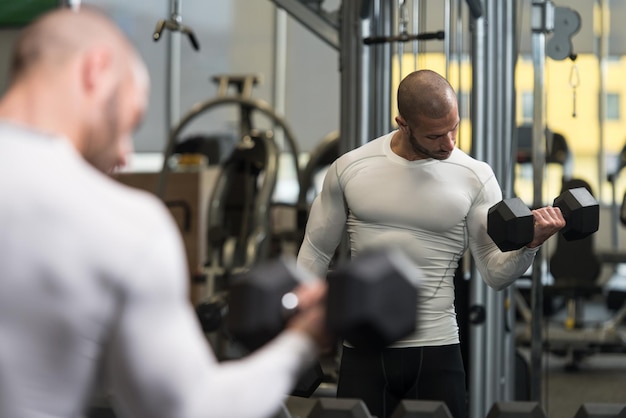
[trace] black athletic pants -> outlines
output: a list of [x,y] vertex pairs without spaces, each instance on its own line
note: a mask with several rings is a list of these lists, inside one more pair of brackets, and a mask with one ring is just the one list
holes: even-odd
[[372,414],[380,418],[388,418],[403,399],[432,400],[445,402],[454,418],[467,418],[465,372],[459,343],[454,345],[407,348],[389,348],[377,353],[368,352],[344,346],[340,366],[337,395],[340,398],[355,398],[362,399]]

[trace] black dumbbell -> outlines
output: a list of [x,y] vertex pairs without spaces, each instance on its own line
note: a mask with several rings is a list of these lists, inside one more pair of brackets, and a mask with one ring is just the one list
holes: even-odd
[[[407,335],[416,329],[418,288],[414,278],[418,272],[403,254],[387,250],[372,250],[364,252],[352,262],[341,265],[328,276],[327,312],[326,316],[329,329],[339,338],[345,339],[354,346],[366,349],[380,349]],[[314,278],[284,259],[276,259],[260,264],[246,272],[234,276],[229,293],[229,310],[226,319],[226,328],[232,337],[248,348],[253,350],[267,343],[283,330],[290,316],[297,307],[297,301],[292,291],[300,283]]]
[[417,304],[419,287],[416,279],[420,273],[412,263],[402,253],[389,250],[370,250],[362,253],[353,261],[340,265],[328,274],[328,288],[326,317],[329,328],[333,333],[358,348],[369,350],[379,350],[416,330],[417,321]]
[[[530,209],[518,198],[510,198],[502,201],[491,207],[488,212],[488,234],[502,251],[510,251],[518,249],[533,241],[534,231],[534,217]],[[558,207],[561,211],[566,222],[566,226],[560,231],[567,241],[582,239],[596,232],[599,226],[599,204],[585,187],[579,187],[566,190],[554,200],[553,206]]]

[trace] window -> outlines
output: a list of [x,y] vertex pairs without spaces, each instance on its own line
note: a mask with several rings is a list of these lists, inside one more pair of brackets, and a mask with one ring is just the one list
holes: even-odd
[[608,120],[615,121],[620,120],[621,109],[620,108],[620,93],[607,93],[606,100],[606,119]]
[[533,117],[533,93],[528,91],[524,91],[521,96],[522,100],[522,122],[527,123],[532,123]]

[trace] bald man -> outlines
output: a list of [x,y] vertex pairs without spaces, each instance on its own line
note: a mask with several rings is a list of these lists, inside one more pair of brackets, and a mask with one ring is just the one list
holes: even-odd
[[502,199],[501,190],[489,165],[472,158],[456,147],[456,136],[460,120],[455,93],[447,81],[432,70],[420,70],[410,74],[400,82],[397,95],[399,115],[395,119],[399,128],[341,156],[330,167],[325,177],[322,190],[312,205],[302,246],[298,255],[298,264],[324,277],[343,234],[347,230],[353,257],[371,246],[389,245],[405,251],[414,263],[416,276],[421,283],[418,300],[418,326],[415,332],[380,353],[363,352],[344,342],[338,382],[338,396],[363,399],[373,414],[380,418],[388,417],[402,399],[440,400],[446,403],[455,418],[466,417],[465,374],[459,344],[459,333],[454,305],[454,273],[468,246],[485,283],[496,289],[504,289],[529,268],[539,245],[565,225],[559,209],[549,207],[534,211],[536,221],[534,241],[518,251],[502,253],[486,233],[488,208]]
[[99,11],[83,8],[78,12],[56,9],[24,29],[14,49],[9,89],[0,100],[0,268],[0,418],[80,417],[94,390],[110,392],[118,417],[268,417],[277,411],[303,369],[313,362],[320,346],[326,341],[322,301],[326,288],[320,282],[298,289],[301,309],[280,336],[244,360],[218,363],[205,338],[187,298],[187,272],[183,246],[176,225],[162,203],[153,195],[123,186],[105,174],[124,163],[132,147],[131,135],[146,111],[149,83],[148,74],[140,57],[117,27]]

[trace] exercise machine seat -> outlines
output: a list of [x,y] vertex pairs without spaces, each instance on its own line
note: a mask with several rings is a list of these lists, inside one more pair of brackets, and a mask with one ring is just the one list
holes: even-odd
[[[594,234],[579,240],[568,241],[558,233],[556,249],[550,258],[550,271],[554,278],[554,284],[543,288],[547,293],[568,295],[573,297],[582,296],[588,296],[602,292],[602,286],[597,282],[601,271],[601,264],[594,250]],[[563,182],[562,191],[578,187],[585,187],[593,194],[589,185],[586,181],[579,179],[570,179]]]
[[279,158],[278,148],[271,136],[254,131],[238,143],[228,159],[223,163],[210,198],[207,217],[208,231],[207,259],[213,270],[217,269],[226,274],[239,270],[246,270],[267,256],[271,232],[270,204],[276,183]]

